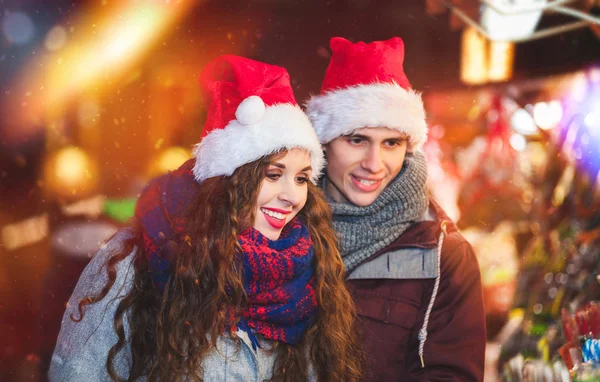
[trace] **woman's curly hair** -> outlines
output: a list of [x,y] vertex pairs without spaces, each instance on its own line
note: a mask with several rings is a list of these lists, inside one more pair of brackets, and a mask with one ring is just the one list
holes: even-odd
[[[224,307],[229,306],[238,311],[243,309],[245,302],[241,268],[234,255],[241,251],[237,238],[239,233],[254,221],[255,205],[268,164],[286,154],[285,150],[239,167],[231,176],[215,177],[202,181],[196,198],[187,214],[187,226],[188,240],[180,241],[173,265],[173,270],[164,293],[152,283],[139,227],[133,227],[138,234],[123,244],[121,250],[113,254],[107,264],[108,282],[98,295],[81,300],[78,310],[82,319],[86,305],[97,302],[105,297],[116,281],[116,265],[135,250],[135,273],[133,287],[119,303],[114,319],[114,326],[119,341],[110,349],[106,367],[112,380],[123,381],[113,368],[115,357],[126,344],[124,321],[128,320],[130,329],[131,367],[127,381],[133,381],[144,375],[151,381],[202,380],[202,360],[216,345],[217,336],[224,334],[227,326]],[[315,289],[318,306],[317,319],[298,345],[276,342],[272,350],[276,356],[272,381],[306,381],[311,366],[319,381],[353,381],[361,379],[362,358],[355,327],[355,309],[351,298],[345,287],[343,264],[338,250],[329,208],[320,189],[309,182],[307,202],[298,215],[308,228],[314,245],[315,265]]]

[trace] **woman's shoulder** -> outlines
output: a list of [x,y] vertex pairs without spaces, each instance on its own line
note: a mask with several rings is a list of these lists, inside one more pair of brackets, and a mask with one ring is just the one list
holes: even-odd
[[[118,340],[113,328],[113,320],[119,303],[133,286],[134,272],[133,262],[136,252],[135,248],[126,253],[126,242],[136,236],[131,229],[121,229],[94,254],[80,276],[79,280],[67,305],[51,363],[49,376],[51,381],[66,380],[109,380],[106,370],[106,360],[110,349]],[[107,284],[108,278],[108,263],[110,259],[121,254],[125,256],[122,260],[115,264],[116,275],[115,282],[104,297],[95,303],[84,305],[83,316],[79,310],[80,302],[100,293]],[[126,376],[128,372],[128,363],[130,359],[129,347],[127,343],[115,360],[115,367],[119,375]],[[124,320],[125,333],[129,333],[128,322]]]
[[107,259],[113,254],[122,251],[128,241],[135,238],[136,234],[131,227],[125,227],[118,231],[104,243],[100,246],[98,250],[92,259],[99,258]]
[[[100,246],[97,251],[92,257],[90,264],[95,263],[106,263],[106,261],[116,254],[122,252],[126,248],[127,244],[130,240],[135,238],[136,235],[132,228],[128,227],[121,229]],[[132,248],[132,249],[126,258],[133,257],[136,251],[136,248]]]
[[75,290],[79,296],[90,293],[94,294],[100,291],[106,283],[108,279],[108,271],[107,266],[110,259],[119,254],[126,255],[123,259],[115,264],[115,268],[117,275],[115,285],[123,286],[131,284],[133,280],[133,261],[138,248],[132,247],[126,254],[122,251],[127,249],[127,242],[135,237],[135,234],[131,228],[123,228],[113,235],[108,241],[101,245],[97,252],[92,256],[89,262],[81,274]]

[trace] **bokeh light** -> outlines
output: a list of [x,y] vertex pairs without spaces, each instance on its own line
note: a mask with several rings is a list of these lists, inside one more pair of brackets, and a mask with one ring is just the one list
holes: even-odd
[[535,105],[533,111],[535,123],[543,130],[548,130],[554,128],[560,121],[562,117],[562,108],[560,102],[556,101],[552,101],[550,102],[540,102]]
[[11,43],[18,45],[24,45],[31,41],[34,35],[35,30],[34,25],[31,19],[27,14],[20,12],[6,12],[2,20],[2,31],[6,39]]
[[65,44],[67,40],[67,32],[64,27],[60,26],[55,26],[46,34],[45,43],[45,47],[50,51],[56,51],[61,49]]
[[179,167],[189,159],[192,157],[190,151],[180,147],[170,147],[161,152],[158,156],[157,159],[151,166],[150,172],[152,176],[163,174],[176,169]]
[[600,170],[600,76],[594,75],[596,68],[576,77],[571,90],[564,100],[564,114],[557,137],[567,157],[576,162],[577,167],[586,172],[592,179],[596,179]]
[[70,146],[59,150],[53,155],[51,155],[45,166],[44,178],[46,185],[46,190],[59,197],[69,198],[80,197],[83,195],[87,195],[94,190],[98,182],[98,174],[97,167],[90,157],[80,148],[74,146]]
[[510,138],[510,141],[511,147],[517,151],[523,151],[526,147],[526,140],[524,136],[520,134],[512,134]]
[[[40,121],[66,113],[66,109],[75,98],[91,92],[100,94],[113,85],[115,81],[129,72],[158,40],[169,32],[171,26],[185,14],[187,9],[199,3],[186,0],[176,2],[128,1],[91,5],[78,17],[70,21],[69,25],[77,25],[77,28],[67,30],[61,25],[55,25],[46,35],[43,43],[47,54],[36,55],[22,71],[12,93],[23,98],[21,104],[14,96],[1,107],[13,110],[16,105],[22,106],[14,113],[13,124],[20,127],[32,125],[40,125]],[[12,13],[10,19],[5,18],[3,22],[4,32],[17,37],[15,30],[28,30],[24,15]],[[20,41],[24,41],[25,34],[33,36],[33,31],[25,33],[19,31]]]
[[511,118],[511,124],[514,130],[519,133],[525,135],[532,135],[536,134],[538,130],[532,117],[529,112],[522,108],[516,110],[513,114]]

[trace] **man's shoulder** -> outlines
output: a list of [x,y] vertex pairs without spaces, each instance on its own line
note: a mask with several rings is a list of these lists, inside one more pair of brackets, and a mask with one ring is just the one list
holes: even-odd
[[470,244],[459,231],[455,231],[445,236],[441,256],[441,263],[442,273],[450,271],[457,271],[464,272],[475,271],[479,272],[478,262],[474,251]]
[[457,230],[449,232],[444,236],[444,244],[442,249],[443,253],[455,252],[460,249],[466,250],[467,248],[470,249],[470,244],[462,234]]
[[[363,279],[367,278],[388,279],[428,279],[435,278],[438,274],[438,259],[440,263],[440,269],[442,274],[458,270],[468,272],[479,270],[476,256],[470,244],[453,224],[443,236],[440,235],[442,231],[440,219],[415,223],[393,243],[381,251],[379,255],[361,265],[349,275],[349,279]],[[443,239],[441,254],[438,258],[438,247]]]

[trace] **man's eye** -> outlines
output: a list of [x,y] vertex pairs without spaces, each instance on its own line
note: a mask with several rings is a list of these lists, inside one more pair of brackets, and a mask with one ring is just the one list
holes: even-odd
[[406,140],[390,140],[385,142],[388,147],[395,147],[402,146],[402,144],[406,142]]

